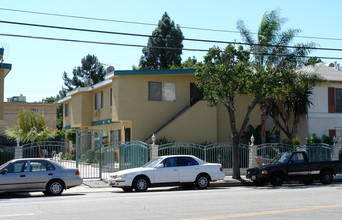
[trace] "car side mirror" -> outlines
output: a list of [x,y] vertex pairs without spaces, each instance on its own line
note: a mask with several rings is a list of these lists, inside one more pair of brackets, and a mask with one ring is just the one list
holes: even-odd
[[0,171],[0,174],[5,174],[9,171],[6,169],[4,169]]
[[165,166],[162,164],[163,163],[159,164],[155,167],[158,168],[163,168]]

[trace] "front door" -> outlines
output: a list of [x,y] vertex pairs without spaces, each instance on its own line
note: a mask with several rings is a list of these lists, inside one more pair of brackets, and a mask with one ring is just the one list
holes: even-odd
[[177,158],[167,158],[163,160],[162,163],[164,167],[160,168],[157,168],[155,171],[155,183],[179,183],[179,170],[177,166]]
[[198,102],[198,101],[203,99],[203,91],[196,86],[195,83],[190,83],[190,106],[191,106]]
[[27,161],[19,161],[12,163],[5,167],[3,168],[8,170],[7,171],[6,173],[0,174],[0,191],[18,191],[22,190],[25,191],[26,189],[26,176],[27,174],[26,169],[27,165]]

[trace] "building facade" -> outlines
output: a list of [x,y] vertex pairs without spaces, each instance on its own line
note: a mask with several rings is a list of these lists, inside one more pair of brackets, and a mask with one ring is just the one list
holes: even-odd
[[319,137],[326,135],[331,137],[335,137],[342,141],[342,72],[337,62],[328,64],[326,63],[319,63],[313,66],[309,66],[303,70],[317,73],[327,80],[328,84],[315,87],[313,93],[311,100],[313,104],[308,110],[307,123],[307,136],[311,136],[314,132]]
[[[73,128],[88,129],[100,129],[104,131],[103,135],[108,137],[108,142],[140,140],[149,142],[153,132],[159,138],[164,137],[169,140],[180,142],[211,143],[231,141],[231,134],[227,110],[221,105],[212,107],[202,100],[202,93],[195,85],[196,79],[194,75],[195,69],[178,69],[174,70],[139,70],[117,71],[108,74],[103,82],[84,88],[78,88],[68,93],[66,97],[58,101],[63,104],[64,116],[63,125],[65,129]],[[237,123],[240,124],[246,112],[250,97],[246,96],[237,99],[236,104]],[[260,115],[257,109],[252,112],[249,123],[255,126],[260,123]]]
[[3,112],[4,114],[4,107],[3,103],[4,97],[4,80],[6,76],[10,71],[12,68],[12,64],[3,63],[3,59],[4,49],[2,48],[0,48],[0,122],[2,121],[4,117]]

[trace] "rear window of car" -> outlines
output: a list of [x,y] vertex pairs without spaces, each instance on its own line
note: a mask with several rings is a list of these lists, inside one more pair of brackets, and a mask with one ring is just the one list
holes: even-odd
[[178,166],[194,166],[199,164],[196,160],[190,157],[179,157],[178,160]]
[[30,172],[36,172],[47,171],[54,170],[55,168],[52,164],[47,161],[31,161],[30,164]]

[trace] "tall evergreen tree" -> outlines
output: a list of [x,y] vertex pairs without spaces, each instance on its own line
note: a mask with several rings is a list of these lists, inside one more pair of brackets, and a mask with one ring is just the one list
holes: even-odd
[[165,12],[158,24],[158,27],[153,31],[151,36],[148,41],[147,47],[143,48],[143,55],[140,59],[139,69],[168,69],[172,66],[181,66],[181,57],[183,45],[182,42],[184,37],[179,25],[175,25],[174,21],[172,21],[166,12]]
[[63,75],[64,85],[68,88],[63,88],[63,91],[59,93],[62,97],[65,92],[70,91],[78,87],[84,87],[91,84],[95,84],[104,80],[104,76],[106,75],[106,72],[103,66],[98,60],[96,56],[88,54],[88,55],[81,60],[81,62],[82,66],[75,67],[73,70],[73,77],[69,78],[67,73],[65,71]]

